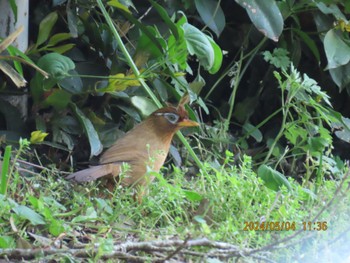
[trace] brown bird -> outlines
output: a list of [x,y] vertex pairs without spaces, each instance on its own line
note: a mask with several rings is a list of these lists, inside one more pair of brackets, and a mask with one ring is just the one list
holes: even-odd
[[145,176],[149,168],[154,171],[158,172],[164,163],[174,134],[180,129],[184,127],[200,126],[197,122],[190,120],[184,106],[187,102],[187,98],[183,98],[177,107],[170,106],[159,109],[154,112],[145,120],[136,126],[113,144],[110,148],[105,151],[100,158],[99,165],[88,168],[69,175],[66,179],[73,179],[78,182],[88,182],[103,177],[108,179],[110,185],[114,185],[118,178],[121,172],[122,164],[126,163],[130,165],[130,169],[126,171],[126,175],[121,178],[121,184],[124,186],[132,186],[137,188],[137,198],[140,203],[142,201],[142,197],[148,184],[153,181],[154,177],[150,176]]

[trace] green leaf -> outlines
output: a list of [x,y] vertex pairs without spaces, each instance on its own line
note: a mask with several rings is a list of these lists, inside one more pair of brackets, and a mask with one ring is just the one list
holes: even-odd
[[329,69],[330,74],[332,78],[335,83],[339,88],[339,92],[340,92],[346,87],[348,91],[348,84],[350,84],[350,63],[347,64],[342,66],[336,67],[338,68]]
[[[39,73],[37,71],[30,84],[31,88],[31,92],[35,103],[39,105],[42,101],[42,97],[45,91],[49,91],[50,90],[61,81],[70,76],[69,72],[75,68],[74,62],[68,57],[61,55],[57,53],[50,53],[41,57],[38,61],[38,66],[43,69],[50,74],[50,77],[47,79]],[[76,91],[71,93],[77,93]],[[82,88],[78,86],[77,88]]]
[[126,6],[122,4],[117,0],[113,0],[106,3],[109,5],[125,11],[126,12],[131,13],[127,6]]
[[179,35],[177,26],[176,25],[170,18],[167,12],[164,8],[154,1],[153,0],[149,0],[154,8],[156,9],[158,13],[169,28],[176,39],[179,39]]
[[50,53],[41,57],[38,61],[38,66],[50,74],[51,75],[49,76],[55,80],[59,80],[69,76],[69,71],[74,69],[75,65],[73,61],[68,57],[57,53]]
[[324,47],[328,63],[327,69],[331,69],[336,68],[340,66],[348,64],[350,60],[350,46],[346,43],[344,42],[343,38],[339,35],[335,29],[330,29],[326,34],[324,40]]
[[195,4],[198,12],[200,16],[206,25],[219,37],[223,30],[226,24],[225,17],[224,13],[220,5],[220,2],[216,0],[195,0]]
[[53,220],[50,224],[49,227],[49,231],[51,235],[52,233],[52,235],[57,237],[58,236],[65,231],[65,230],[64,226],[62,222],[57,220]]
[[46,48],[45,50],[58,53],[58,54],[62,54],[72,49],[75,45],[76,44],[66,44],[64,45],[58,46]]
[[299,35],[299,36],[304,42],[308,47],[315,57],[318,63],[319,61],[320,63],[320,54],[317,45],[316,45],[314,40],[310,37],[309,36],[309,35],[302,31],[297,28],[295,28],[291,29]]
[[146,29],[141,31],[141,35],[137,43],[136,54],[141,52],[141,55],[146,52],[150,54],[152,59],[153,58],[157,58],[163,55],[162,50],[163,49],[159,49],[159,46],[164,46],[166,45],[164,39],[161,38],[158,31],[154,28],[150,26],[143,28]]
[[14,238],[10,236],[0,236],[0,247],[1,249],[12,248],[16,248],[16,246]]
[[341,20],[347,21],[346,17],[345,16],[336,4],[331,4],[327,6],[326,4],[320,1],[318,1],[317,0],[316,5],[321,12],[327,15],[330,14],[332,14],[338,20],[343,19]]
[[45,222],[42,216],[33,210],[28,207],[23,205],[21,205],[14,207],[12,210],[19,216],[25,219],[30,221],[32,225],[38,225],[45,224]]
[[283,18],[281,13],[277,5],[275,0],[265,0],[263,1],[259,0],[236,0],[236,2],[245,8],[252,22],[259,31],[267,37],[273,41],[277,42],[282,32],[283,28]]
[[183,190],[183,192],[188,200],[192,202],[201,201],[203,198],[203,196],[196,192],[187,190]]
[[58,84],[65,90],[72,94],[79,94],[83,92],[83,83],[81,79],[78,75],[78,72],[74,71],[76,70],[72,70],[71,69],[70,74],[75,75],[77,76],[70,76],[65,78],[61,80],[59,80]]
[[10,6],[12,10],[14,18],[15,18],[15,22],[17,25],[17,17],[18,11],[17,13],[18,9],[17,4],[16,5],[16,0],[9,0]]
[[78,107],[74,103],[70,103],[71,106],[86,134],[88,138],[91,150],[90,157],[95,156],[101,153],[103,149],[103,147],[101,143],[98,135],[94,127],[91,122]]
[[286,186],[289,191],[293,190],[289,182],[284,175],[277,171],[266,165],[261,165],[258,169],[257,175],[264,180],[265,186],[275,191],[278,191],[283,185]]
[[48,97],[45,98],[45,100],[43,100],[41,105],[44,107],[46,107],[53,106],[55,109],[60,110],[65,109],[71,100],[71,94],[64,90],[58,89],[53,89],[53,90]]
[[1,171],[0,191],[0,194],[5,195],[6,195],[8,184],[9,173],[8,175],[9,168],[11,155],[11,153],[12,145],[7,145],[5,149],[4,158],[3,156]]
[[59,43],[66,40],[71,38],[71,34],[69,33],[58,33],[54,35],[50,38],[50,39],[47,45],[48,46],[54,46]]
[[[342,117],[343,123],[346,125],[343,125],[339,123],[336,128],[339,130],[335,131],[335,135],[340,139],[346,142],[350,143],[350,119],[348,118]],[[343,126],[347,125],[346,126],[346,127]],[[331,127],[333,128],[335,127]]]
[[184,35],[184,31],[182,27],[178,25],[179,39],[177,39],[172,35],[169,36],[167,45],[168,47],[168,55],[169,59],[172,64],[176,64],[179,66],[180,70],[184,70],[188,67],[187,60],[188,54],[186,41]]
[[[23,70],[22,66],[20,62],[14,60],[13,63],[16,70],[23,78]],[[7,49],[8,53],[12,56],[16,56],[16,48],[12,47],[14,46],[9,46]],[[12,48],[9,48],[10,47]]]
[[223,54],[221,49],[215,42],[211,37],[207,36],[208,40],[209,40],[214,52],[214,62],[209,70],[210,75],[211,74],[214,74],[218,72],[221,67],[223,58]]
[[48,39],[53,27],[55,24],[58,18],[58,15],[56,11],[49,14],[40,22],[39,29],[38,37],[36,42],[36,46],[38,46],[45,42]]
[[73,217],[72,223],[83,222],[93,222],[97,220],[95,219],[99,219],[98,218],[97,214],[94,208],[92,207],[88,207],[86,213],[86,215],[80,215],[74,218]]
[[290,63],[289,53],[286,49],[282,48],[275,48],[272,53],[269,51],[267,51],[263,52],[264,58],[264,60],[275,66],[276,68],[280,68],[286,70],[289,66],[291,62]]
[[318,153],[323,152],[323,151],[329,144],[327,139],[320,137],[311,137],[313,138],[308,138],[307,143],[307,149],[305,150],[309,150],[312,153]]
[[260,130],[253,125],[247,122],[243,125],[243,129],[258,142],[261,142],[263,138],[263,136]]
[[184,31],[185,35],[185,39],[187,44],[187,48],[190,54],[192,55],[196,55],[199,60],[200,64],[207,70],[209,70],[213,67],[215,58],[213,47],[207,36],[201,31],[197,28],[186,22],[183,26]]
[[133,96],[131,99],[131,103],[140,111],[143,116],[148,116],[156,110],[157,110],[157,108],[153,101],[145,97],[141,96]]

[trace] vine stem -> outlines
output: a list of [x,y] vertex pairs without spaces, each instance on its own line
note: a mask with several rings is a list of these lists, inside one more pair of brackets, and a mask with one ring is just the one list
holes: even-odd
[[[111,30],[111,31],[115,38],[122,53],[123,53],[128,64],[132,70],[136,78],[137,78],[141,85],[157,106],[159,108],[163,107],[163,106],[151,89],[142,77],[141,74],[133,60],[125,46],[119,34],[114,25],[112,20],[104,6],[101,0],[96,0],[105,18],[107,23]],[[186,148],[193,159],[196,163],[199,168],[206,174],[205,168],[203,164],[197,156],[189,144],[186,139],[180,131],[178,130],[177,135],[180,140]]]

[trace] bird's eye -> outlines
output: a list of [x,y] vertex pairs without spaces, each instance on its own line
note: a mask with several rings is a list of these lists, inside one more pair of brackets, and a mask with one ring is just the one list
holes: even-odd
[[171,124],[176,124],[179,118],[180,117],[176,114],[172,113],[165,113],[164,116]]

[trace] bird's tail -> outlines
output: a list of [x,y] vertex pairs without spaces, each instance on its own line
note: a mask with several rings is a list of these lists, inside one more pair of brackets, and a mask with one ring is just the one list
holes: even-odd
[[66,177],[66,179],[70,180],[74,180],[78,182],[86,182],[93,181],[99,178],[107,176],[116,176],[118,173],[119,175],[120,165],[116,164],[107,164],[103,165],[100,165],[91,167],[74,173]]

